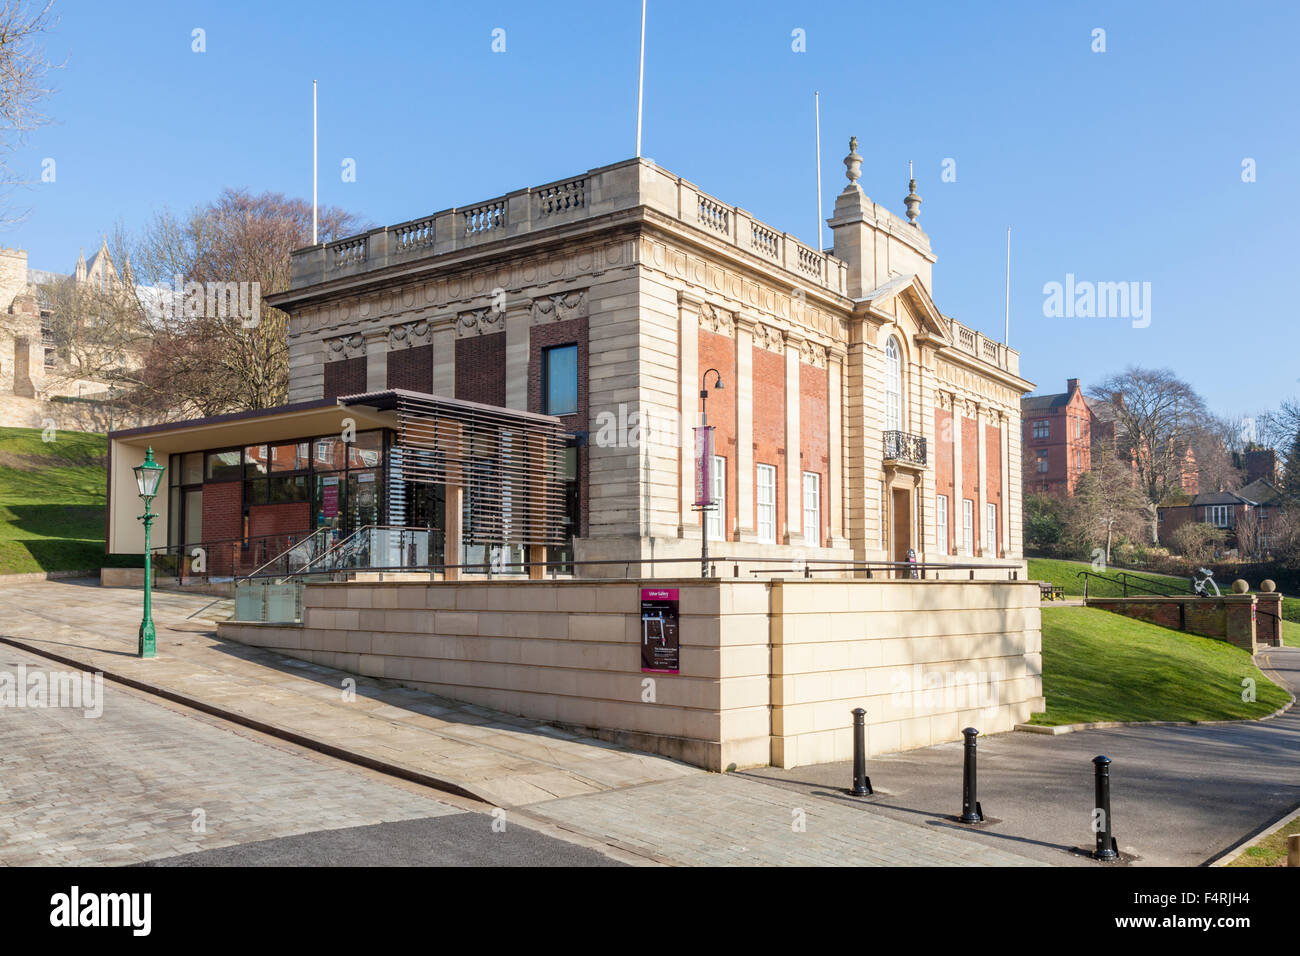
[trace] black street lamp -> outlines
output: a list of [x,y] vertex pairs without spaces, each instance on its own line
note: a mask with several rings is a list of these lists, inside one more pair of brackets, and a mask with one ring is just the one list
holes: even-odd
[[[703,459],[698,467],[704,469],[705,483],[709,490],[707,500],[699,502],[701,513],[701,578],[708,578],[708,541],[707,512],[716,508],[718,503],[712,487],[712,463],[707,454],[702,454]],[[714,390],[723,390],[724,386],[719,372],[714,368],[710,368],[703,374],[700,395],[701,400],[700,429],[709,429],[707,418],[707,400],[709,396],[709,390],[707,386],[707,377],[711,372],[715,377]],[[703,452],[711,452],[713,442],[709,441],[703,446]],[[719,517],[721,524],[725,530],[725,513]]]
[[145,513],[138,519],[144,521],[144,601],[143,616],[138,639],[138,656],[142,658],[152,658],[156,656],[156,631],[151,615],[151,566],[150,539],[151,523],[158,515],[151,512],[151,503],[158,491],[164,467],[155,462],[150,447],[142,464],[134,467],[139,493],[144,502]]

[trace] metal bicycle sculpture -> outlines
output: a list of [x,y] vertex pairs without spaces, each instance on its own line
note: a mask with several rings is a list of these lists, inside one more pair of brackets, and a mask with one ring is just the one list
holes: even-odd
[[1220,590],[1213,578],[1213,572],[1209,569],[1201,567],[1193,576],[1193,592],[1200,597],[1209,597],[1208,588],[1213,587],[1214,596],[1221,596]]

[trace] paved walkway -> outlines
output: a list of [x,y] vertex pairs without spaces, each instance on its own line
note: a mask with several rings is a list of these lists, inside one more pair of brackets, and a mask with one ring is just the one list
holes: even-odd
[[[133,656],[140,592],[61,582],[0,587],[0,637],[163,689],[169,693],[348,752],[416,779],[436,778],[490,803],[506,807],[514,820],[627,859],[674,864],[1019,865],[1030,863],[1096,865],[1066,851],[1091,844],[1092,756],[1104,752],[1113,758],[1115,832],[1122,849],[1149,864],[1193,865],[1207,861],[1300,803],[1300,708],[1271,721],[1200,727],[1131,727],[1063,735],[1005,734],[980,741],[980,798],[993,824],[976,831],[953,823],[962,790],[960,743],[872,759],[868,768],[878,793],[857,801],[842,794],[851,773],[847,764],[718,775],[520,719],[214,638],[211,598],[165,592],[156,594],[159,658],[146,662]],[[311,773],[252,762],[249,775],[232,773],[230,795],[199,786],[160,815],[149,802],[172,782],[186,792],[188,770],[220,764],[223,754],[200,744],[142,748],[132,743],[146,733],[168,741],[180,709],[147,716],[116,698],[99,723],[106,733],[84,745],[108,768],[67,785],[57,772],[15,778],[12,764],[1,764],[10,805],[23,809],[1,829],[37,855],[69,861],[119,862],[264,841],[248,858],[273,858],[294,834],[436,817],[434,798],[335,788],[307,821],[279,809],[310,801],[321,785]],[[23,724],[0,712],[0,754],[55,752],[67,730],[65,713]],[[252,820],[229,824],[227,843],[195,842],[186,831],[190,810],[204,804],[223,820],[246,787],[257,811]],[[1260,664],[1280,682],[1300,688],[1300,648],[1262,651]],[[95,793],[108,787],[106,826],[82,844],[68,837],[98,812]],[[344,699],[344,680],[356,680],[355,700]],[[11,663],[22,652],[0,644]]]
[[[90,719],[71,707],[5,709],[0,715],[0,864],[115,865],[316,830],[465,812],[426,793],[422,794],[383,783],[337,764],[327,766],[175,712],[151,700],[105,682],[102,715]],[[21,664],[29,674],[61,669],[37,656],[0,645],[0,669],[13,674]]]
[[[1139,856],[1138,865],[1196,866],[1211,860],[1300,805],[1300,705],[1270,720],[1187,727],[1130,727],[1078,732],[1057,736],[1015,732],[978,739],[979,797],[986,815],[1000,821],[989,828],[968,831],[971,840],[1055,863],[1075,862],[1065,850],[1092,845],[1093,757],[1103,753],[1111,758],[1113,830],[1122,851]],[[879,795],[864,799],[875,813],[932,827],[948,827],[961,806],[963,749],[959,742],[870,759],[867,770]],[[804,794],[824,794],[845,787],[851,778],[851,764],[839,763],[784,770],[765,768],[744,773]],[[1255,659],[1274,681],[1295,691],[1300,689],[1300,648],[1265,648]]]
[[[630,862],[678,865],[1035,865],[1020,854],[870,813],[839,795],[800,795],[767,781],[704,772],[678,763],[369,679],[357,678],[356,701],[344,702],[339,682],[352,676],[213,637],[208,598],[164,592],[155,595],[159,658],[145,662],[133,656],[140,592],[51,582],[0,589],[0,636],[238,712],[409,770],[440,775],[508,810],[512,822]],[[204,743],[188,744],[176,725],[184,708],[155,706],[153,715],[123,701],[140,695],[104,683],[109,700],[101,720],[84,720],[79,713],[26,712],[26,738],[9,719],[0,720],[0,750],[43,760],[67,739],[59,719],[106,731],[91,746],[100,757],[115,753],[112,768],[80,782],[76,763],[33,774],[12,797],[9,820],[0,815],[0,833],[24,833],[31,853],[67,862],[122,862],[177,857],[173,862],[319,862],[342,846],[372,853],[407,834],[475,825],[438,822],[435,799],[327,784],[301,768],[291,774]],[[217,839],[195,840],[186,829],[193,806],[216,807],[209,819],[227,820],[246,792],[252,818]],[[223,760],[233,765],[225,789],[213,793],[192,781]],[[97,822],[97,787],[109,787],[107,828]],[[26,653],[0,643],[0,662]],[[175,745],[144,746],[145,737],[175,740]],[[118,733],[115,721],[127,721],[129,733]]]
[[[0,634],[31,648],[151,685],[370,759],[442,780],[465,793],[498,806],[510,806],[681,777],[703,772],[665,758],[632,751],[531,721],[301,661],[216,638],[209,614],[215,599],[199,595],[155,591],[153,604],[158,656],[150,661],[134,657],[142,594],[136,589],[105,589],[86,582],[47,582],[0,588],[0,605],[6,609]],[[355,697],[345,700],[343,680],[355,680]]]

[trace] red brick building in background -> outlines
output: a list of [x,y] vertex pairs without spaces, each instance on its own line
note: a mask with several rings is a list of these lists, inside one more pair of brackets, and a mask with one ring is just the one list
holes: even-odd
[[[1024,493],[1041,493],[1068,496],[1073,495],[1080,476],[1091,469],[1094,443],[1104,443],[1123,458],[1119,445],[1116,417],[1107,403],[1089,400],[1084,396],[1077,378],[1070,378],[1065,393],[1024,397],[1021,402],[1024,457]],[[1196,495],[1200,488],[1195,451],[1188,445],[1182,449],[1181,488],[1186,495]]]
[[1063,393],[1039,396],[1029,396],[1022,399],[1022,422],[1025,469],[1024,487],[1025,493],[1047,493],[1068,496],[1073,493],[1079,477],[1091,468],[1091,447],[1096,417],[1083,394],[1077,378],[1067,379],[1067,390]]

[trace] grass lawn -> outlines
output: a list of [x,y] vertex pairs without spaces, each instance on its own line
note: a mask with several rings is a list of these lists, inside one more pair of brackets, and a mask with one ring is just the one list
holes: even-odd
[[[1078,572],[1092,569],[1090,562],[1039,558],[1028,558],[1028,578],[1037,581],[1042,581],[1063,587],[1067,596],[1081,596],[1083,592],[1083,578],[1079,577]],[[1122,586],[1092,578],[1088,582],[1089,595],[1101,597],[1123,595]],[[1188,590],[1188,580],[1183,578],[1144,572],[1132,572],[1145,577],[1152,578],[1178,588],[1182,591]],[[1298,615],[1296,620],[1300,621],[1300,608],[1297,608]],[[1122,569],[1111,569],[1110,574]]]
[[60,431],[53,442],[43,442],[40,429],[0,428],[0,574],[69,570],[91,570],[106,566],[140,566],[141,558],[127,556],[110,558],[105,553],[106,435]]
[[1288,835],[1300,833],[1300,816],[1280,829],[1249,848],[1228,866],[1235,867],[1286,866],[1287,840]]
[[1296,647],[1300,647],[1300,624],[1285,619],[1281,622],[1283,643],[1285,646]]
[[1284,620],[1296,623],[1300,623],[1300,598],[1283,596],[1283,600],[1281,613]]
[[[1098,609],[1082,607],[1042,608],[1043,679],[1047,710],[1032,717],[1031,723],[1049,725],[1098,721],[1257,719],[1287,704],[1289,694],[1262,675],[1246,652],[1224,642],[1171,630]],[[1242,702],[1243,678],[1254,678],[1257,701]]]

